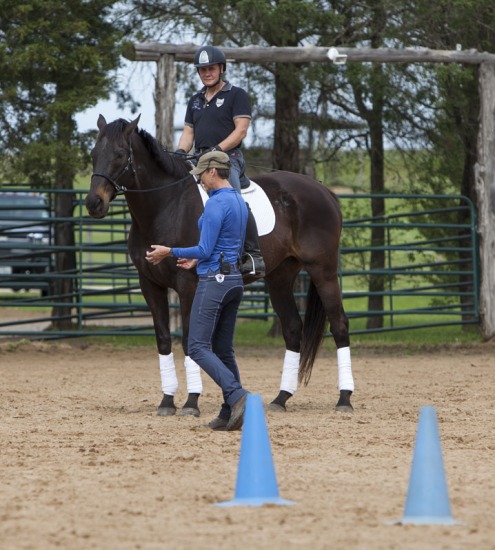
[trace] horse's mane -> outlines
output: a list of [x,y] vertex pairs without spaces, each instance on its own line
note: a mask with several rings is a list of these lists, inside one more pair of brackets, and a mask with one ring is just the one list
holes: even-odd
[[[168,152],[160,142],[143,129],[136,129],[136,133],[139,137],[153,159],[164,171],[173,176],[179,178],[186,177],[189,173],[189,168],[182,157],[177,157]],[[122,134],[123,131],[129,122],[123,119],[119,119],[107,127],[107,133],[110,129],[109,137],[116,137]]]

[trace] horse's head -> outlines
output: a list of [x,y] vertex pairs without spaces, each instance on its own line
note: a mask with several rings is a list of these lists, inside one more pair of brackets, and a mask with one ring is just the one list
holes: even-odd
[[110,203],[123,185],[129,184],[134,177],[132,159],[131,138],[139,123],[140,115],[130,123],[120,119],[109,124],[101,114],[97,122],[99,131],[94,148],[91,152],[93,167],[90,189],[85,201],[88,212],[93,218],[102,218],[106,216]]

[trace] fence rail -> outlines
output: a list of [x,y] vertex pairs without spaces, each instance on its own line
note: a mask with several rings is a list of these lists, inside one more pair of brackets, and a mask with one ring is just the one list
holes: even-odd
[[[6,192],[14,194],[25,192],[26,188],[10,187],[0,192],[0,311],[10,313],[1,317],[0,336],[23,336],[31,338],[54,338],[86,335],[90,333],[109,335],[154,335],[150,313],[139,289],[137,272],[128,257],[126,243],[130,220],[124,199],[115,200],[107,217],[102,220],[91,219],[86,213],[84,205],[85,192],[70,191],[74,198],[73,217],[54,217],[52,205],[56,194],[66,192],[54,190],[42,193],[51,216],[38,217],[28,208],[9,213],[7,224],[1,196]],[[371,317],[380,317],[382,326],[373,328],[372,332],[479,323],[477,234],[475,208],[466,196],[382,195],[387,208],[380,218],[371,217],[371,194],[339,195],[345,219],[340,254],[340,280],[344,306],[349,317],[351,334],[369,332],[367,325]],[[274,315],[263,281],[247,286],[239,314],[241,318],[272,319]],[[53,308],[66,306],[70,301],[70,313],[63,318],[71,322],[71,330],[50,330]],[[56,224],[70,224],[74,234],[74,245],[58,246],[54,240]],[[74,268],[56,272],[55,255],[69,251],[75,257]],[[302,273],[296,283],[294,292],[302,313],[308,282],[307,273]],[[31,227],[42,228],[45,238],[12,242],[21,226],[25,233]],[[69,295],[54,294],[55,280],[73,279],[73,289]],[[384,241],[378,244],[370,244],[372,227],[384,228]],[[367,303],[371,296],[383,298],[383,306],[375,311]],[[372,253],[383,253],[382,266],[370,267]],[[178,303],[171,303],[172,318],[178,319]],[[380,283],[370,291],[371,279]],[[180,324],[174,328],[174,335],[180,335]]]

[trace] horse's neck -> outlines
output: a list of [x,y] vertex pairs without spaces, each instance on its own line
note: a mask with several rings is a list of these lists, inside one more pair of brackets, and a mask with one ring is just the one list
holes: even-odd
[[132,221],[132,230],[135,235],[140,235],[143,239],[162,238],[166,237],[173,238],[184,224],[190,224],[195,225],[199,216],[197,206],[202,204],[199,193],[194,187],[185,182],[175,185],[167,185],[162,179],[162,184],[157,186],[155,191],[139,193],[128,193],[126,198]]
[[167,190],[158,188],[156,191],[152,191],[132,193],[128,193],[126,197],[129,211],[134,225],[139,228],[144,233],[148,232],[159,225],[161,220],[169,217],[169,212],[172,212],[177,206],[177,197]]

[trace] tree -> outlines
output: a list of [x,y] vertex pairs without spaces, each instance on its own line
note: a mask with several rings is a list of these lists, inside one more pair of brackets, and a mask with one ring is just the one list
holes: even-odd
[[[370,189],[373,196],[371,200],[371,210],[372,216],[378,223],[371,225],[371,243],[370,272],[368,306],[370,312],[383,312],[383,294],[385,286],[385,278],[380,272],[385,268],[385,252],[383,246],[385,242],[385,229],[381,222],[385,213],[385,200],[378,195],[383,193],[385,188],[384,177],[384,112],[388,79],[385,78],[383,65],[375,64],[368,69],[367,75],[363,75],[363,70],[358,71],[358,75],[350,75],[349,79],[354,92],[354,98],[360,117],[366,121],[369,129],[369,151],[371,171],[370,182]],[[372,0],[370,4],[368,30],[370,44],[372,48],[382,47],[386,38],[385,33],[387,26],[387,15],[385,7],[381,0]],[[367,321],[367,328],[379,328],[383,326],[383,315],[371,315]]]
[[[112,73],[120,64],[120,43],[124,30],[119,20],[111,20],[112,8],[117,2],[108,0],[3,0],[0,27],[0,143],[6,155],[6,177],[13,179],[24,177],[33,187],[56,188],[55,215],[59,218],[71,218],[74,206],[73,181],[79,169],[87,166],[89,135],[78,133],[74,118],[75,114],[93,105],[117,89]],[[73,300],[75,263],[73,230],[69,222],[60,221],[55,228],[55,244],[67,248],[56,255],[56,272],[68,275],[55,280],[54,291],[63,306],[55,306],[52,313],[52,324],[58,328],[70,328],[70,304]]]
[[[348,119],[348,123],[332,133],[337,135],[341,143],[356,141],[364,142],[370,159],[370,169],[371,214],[375,223],[371,224],[370,246],[371,244],[368,309],[371,313],[367,321],[367,328],[379,328],[383,326],[383,295],[385,287],[385,279],[383,272],[385,265],[385,228],[382,223],[385,212],[385,200],[380,196],[385,190],[385,141],[387,122],[392,110],[391,99],[396,94],[390,72],[380,63],[350,65],[343,73],[329,73],[316,78],[313,82],[319,94],[317,102],[324,110],[323,119]],[[326,30],[320,38],[320,44],[333,43],[337,46],[367,46],[373,48],[382,48],[393,39],[395,32],[395,23],[401,8],[385,0],[368,0],[358,5],[351,5],[345,1],[336,3],[335,8],[341,15],[340,19],[343,23],[342,31],[339,35],[335,29]],[[365,123],[359,127],[356,123],[356,118]],[[321,130],[328,136],[328,130],[325,125]],[[335,115],[328,114],[333,110]]]
[[[430,71],[434,76],[437,93],[432,101],[433,115],[425,129],[431,155],[423,158],[421,164],[415,167],[434,193],[459,193],[471,199],[476,205],[475,166],[478,161],[477,148],[480,121],[479,66],[451,65],[431,67]],[[492,2],[485,0],[469,1],[465,0],[443,1],[432,3],[419,0],[412,4],[409,14],[414,22],[417,44],[424,47],[449,50],[460,49],[494,52],[495,48],[495,12]],[[471,277],[459,274],[459,286],[461,290],[469,290],[466,285],[471,284]],[[462,210],[458,222],[469,223],[467,211]],[[470,270],[470,265],[461,264],[457,269]],[[460,252],[458,257],[462,262],[467,254]],[[472,310],[472,304],[467,303],[466,308]]]

